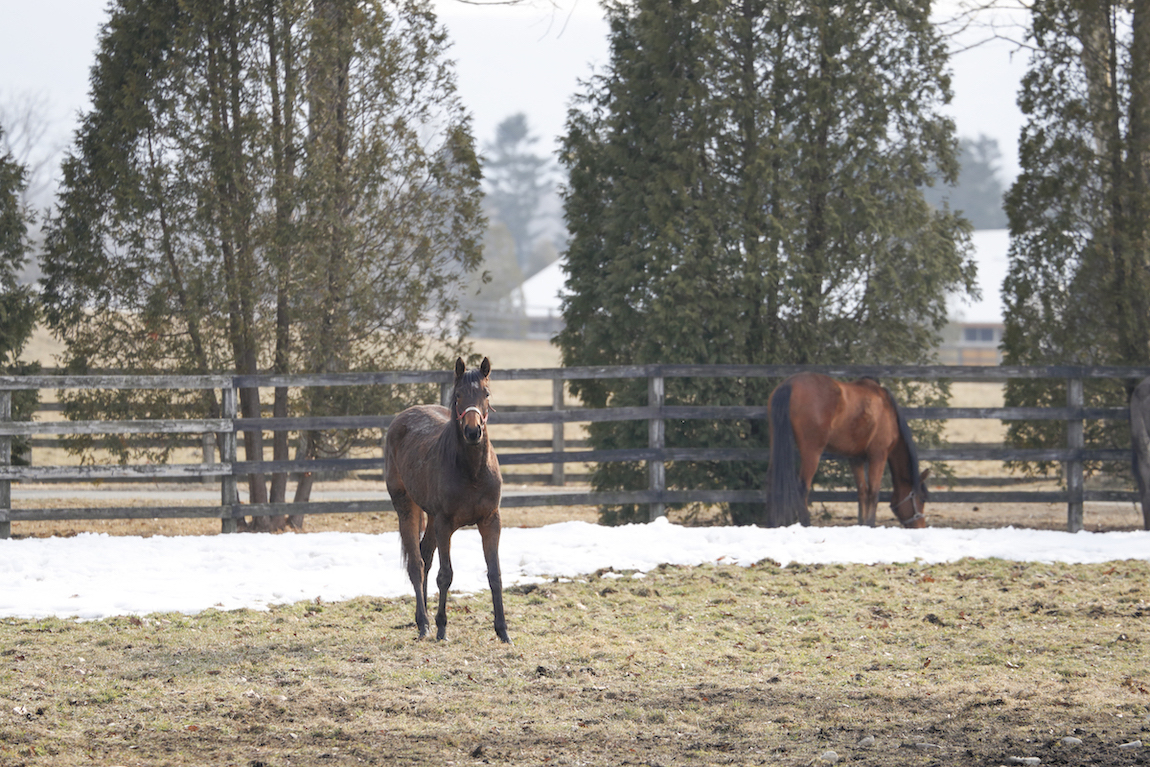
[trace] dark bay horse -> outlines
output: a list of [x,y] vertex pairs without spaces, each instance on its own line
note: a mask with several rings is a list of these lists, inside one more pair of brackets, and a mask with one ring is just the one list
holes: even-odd
[[772,392],[769,403],[771,444],[767,499],[773,521],[810,525],[807,497],[821,456],[825,450],[849,459],[858,487],[859,523],[874,526],[884,463],[890,466],[893,488],[892,510],[904,527],[925,528],[924,505],[928,495],[925,480],[930,470],[920,473],[912,434],[891,393],[874,380],[865,378],[852,382],[841,382],[820,373],[800,373],[785,380]]
[[457,358],[451,408],[429,405],[410,407],[396,416],[388,430],[385,444],[386,484],[398,517],[403,556],[416,596],[415,618],[421,640],[429,629],[427,610],[427,582],[434,553],[439,550],[437,640],[446,639],[446,602],[453,575],[450,556],[450,539],[455,530],[467,525],[477,525],[481,537],[493,603],[495,632],[504,643],[509,641],[504,613],[498,547],[501,529],[500,508],[502,480],[498,462],[487,433],[490,362],[485,356],[479,369],[468,371],[463,360]]

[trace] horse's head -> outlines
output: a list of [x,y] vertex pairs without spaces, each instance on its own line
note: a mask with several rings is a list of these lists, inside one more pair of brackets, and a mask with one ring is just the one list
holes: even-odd
[[925,503],[928,499],[928,492],[926,481],[931,469],[927,469],[919,475],[917,482],[905,495],[900,498],[896,489],[896,496],[892,498],[891,506],[894,513],[904,527],[911,528],[922,528],[926,526],[924,513]]
[[455,367],[455,377],[452,409],[463,438],[467,444],[476,445],[484,440],[486,427],[490,406],[488,401],[490,393],[489,382],[491,363],[485,356],[478,370],[468,371],[462,358],[458,358]]

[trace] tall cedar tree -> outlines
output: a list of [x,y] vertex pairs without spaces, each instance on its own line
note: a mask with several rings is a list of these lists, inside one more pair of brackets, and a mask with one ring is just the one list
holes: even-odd
[[[6,372],[17,361],[33,330],[36,319],[36,306],[31,290],[18,284],[17,277],[27,260],[30,248],[28,230],[31,219],[22,199],[26,184],[26,169],[9,153],[0,154],[0,368]],[[0,126],[0,147],[4,134],[3,126]]]
[[[566,328],[557,339],[566,365],[669,363],[912,363],[929,361],[945,319],[947,293],[975,289],[967,223],[949,212],[931,210],[919,190],[939,167],[950,184],[958,171],[953,125],[937,111],[950,98],[945,46],[929,21],[929,3],[640,0],[608,3],[612,58],[571,110],[561,157],[571,176],[564,200],[571,240],[567,258]],[[764,420],[667,423],[666,445],[765,448],[770,441]],[[674,379],[667,382],[667,404],[763,405],[775,381]],[[766,472],[763,463],[674,463],[667,467],[667,486],[689,488],[759,488]],[[590,381],[572,385],[584,402],[593,406],[646,404],[646,382]],[[590,437],[597,449],[646,445],[646,424],[593,424]],[[592,479],[598,489],[644,487],[647,474],[636,463],[599,465]],[[732,505],[728,512],[735,523],[788,524],[760,506]],[[637,508],[605,508],[604,521],[635,520]]]
[[[1150,208],[1150,1],[1085,3],[1077,0],[1044,0],[1033,5],[1030,37],[1035,47],[1018,102],[1027,119],[1020,137],[1020,173],[1006,197],[1011,237],[1009,272],[1004,284],[1004,363],[1023,365],[1079,364],[1094,365],[1146,365],[1150,354],[1150,236],[1145,227]],[[1005,392],[1008,406],[1065,405],[1066,386],[1039,382],[1010,381]],[[1065,446],[1065,424],[1052,422],[1015,422],[1008,432],[1014,444],[1031,447]],[[1095,380],[1085,384],[1088,406],[1125,405],[1130,382]],[[1088,421],[1085,433],[1089,444],[1114,447],[1129,444],[1126,426]],[[1028,471],[1048,472],[1054,464],[1022,464]]]
[[[44,295],[49,323],[65,342],[71,369],[115,368],[136,373],[321,373],[445,365],[442,352],[462,350],[453,288],[458,274],[478,268],[481,233],[480,171],[468,118],[459,104],[444,34],[426,2],[329,0],[190,0],[184,3],[119,0],[111,8],[91,77],[93,109],[86,114],[66,162],[57,213],[50,222]],[[161,418],[183,412],[218,413],[214,395],[79,392],[66,402],[71,414]],[[285,387],[274,391],[273,415],[343,413],[361,407],[396,408],[393,392],[336,390],[306,393],[293,403]],[[302,455],[313,458],[345,449],[351,434],[304,434]],[[285,501],[286,476],[249,476],[251,501]],[[241,415],[254,418],[261,413],[260,391],[241,391]],[[246,457],[261,461],[265,452],[259,430],[245,432]],[[290,459],[287,435],[279,434],[272,445],[274,460]],[[298,484],[296,500],[308,499],[310,474]],[[121,445],[120,460],[128,459],[132,445]],[[76,450],[93,446],[81,437]]]
[[[19,284],[17,277],[27,260],[30,248],[28,229],[33,220],[22,201],[27,181],[27,170],[9,151],[0,155],[0,374],[17,375],[34,373],[39,370],[39,364],[20,361],[20,355],[30,338],[38,316],[38,307],[33,293],[29,286]],[[10,416],[17,420],[30,420],[38,402],[38,392],[16,391],[11,393]],[[10,442],[10,456],[16,463],[26,463],[29,446],[26,438],[13,438]],[[0,125],[0,146],[4,146],[4,128]]]

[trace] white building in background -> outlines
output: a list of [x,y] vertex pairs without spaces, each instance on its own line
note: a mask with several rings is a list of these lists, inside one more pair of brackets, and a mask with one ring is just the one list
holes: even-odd
[[550,339],[563,328],[561,299],[564,292],[565,275],[562,269],[561,259],[552,263],[525,281],[521,287],[528,326],[527,334],[529,338],[537,338]]

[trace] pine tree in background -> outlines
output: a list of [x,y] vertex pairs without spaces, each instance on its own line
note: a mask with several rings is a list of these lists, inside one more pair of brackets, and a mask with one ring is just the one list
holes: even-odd
[[[974,267],[967,256],[968,225],[951,213],[931,210],[919,190],[937,167],[952,184],[958,170],[953,125],[937,111],[949,99],[945,48],[922,6],[880,2],[642,1],[608,3],[612,58],[569,115],[561,158],[571,177],[563,202],[571,238],[567,258],[566,328],[557,338],[566,366],[660,363],[912,363],[929,361],[946,318],[946,294],[974,288]],[[667,382],[667,404],[763,405],[774,381],[675,379]],[[666,445],[766,447],[769,440],[764,421],[669,422]],[[666,472],[669,487],[759,488],[764,465],[673,463]],[[587,381],[571,387],[590,406],[646,404],[646,382]],[[597,449],[646,445],[646,424],[593,424],[590,438]],[[604,464],[592,477],[596,489],[642,488],[646,474],[639,465]],[[731,506],[733,522],[778,524],[759,507]],[[637,519],[637,508],[605,509],[606,522]]]
[[461,309],[468,312],[471,318],[471,332],[474,337],[489,338],[522,338],[526,336],[528,324],[521,287],[525,278],[518,262],[516,244],[507,226],[500,221],[490,222],[482,244],[483,262],[480,270],[471,274],[462,281]]
[[923,189],[924,198],[938,210],[945,205],[968,220],[975,230],[1006,228],[1007,220],[1003,202],[1005,189],[998,177],[999,165],[1002,156],[997,140],[981,134],[978,139],[962,138],[959,143],[959,155],[960,170],[956,185],[948,186],[940,182]]
[[[1019,102],[1026,119],[1020,142],[1021,173],[1006,196],[1011,238],[1010,265],[1003,293],[1005,308],[1004,363],[1022,365],[1080,364],[1093,365],[1146,365],[1150,352],[1150,204],[1150,1],[1085,3],[1076,0],[1044,0],[1033,5],[1030,38],[1034,48]],[[1066,404],[1066,388],[1042,382],[1009,381],[1006,391],[1007,405],[1057,406]],[[1031,447],[1065,445],[1065,424],[1052,422],[1014,422],[1008,432],[1013,444]],[[1086,383],[1087,405],[1126,405],[1129,382],[1091,380]],[[1085,435],[1092,446],[1124,446],[1129,443],[1126,425],[1088,420]],[[1046,471],[1057,465],[1033,464],[1026,469]]]
[[487,191],[486,200],[492,210],[491,217],[503,223],[513,236],[520,268],[526,277],[530,277],[540,268],[533,257],[534,246],[542,231],[539,222],[540,204],[553,188],[550,175],[553,164],[549,158],[532,153],[531,148],[539,139],[530,135],[526,114],[518,113],[507,118],[498,125],[495,141],[486,145],[483,161]]

